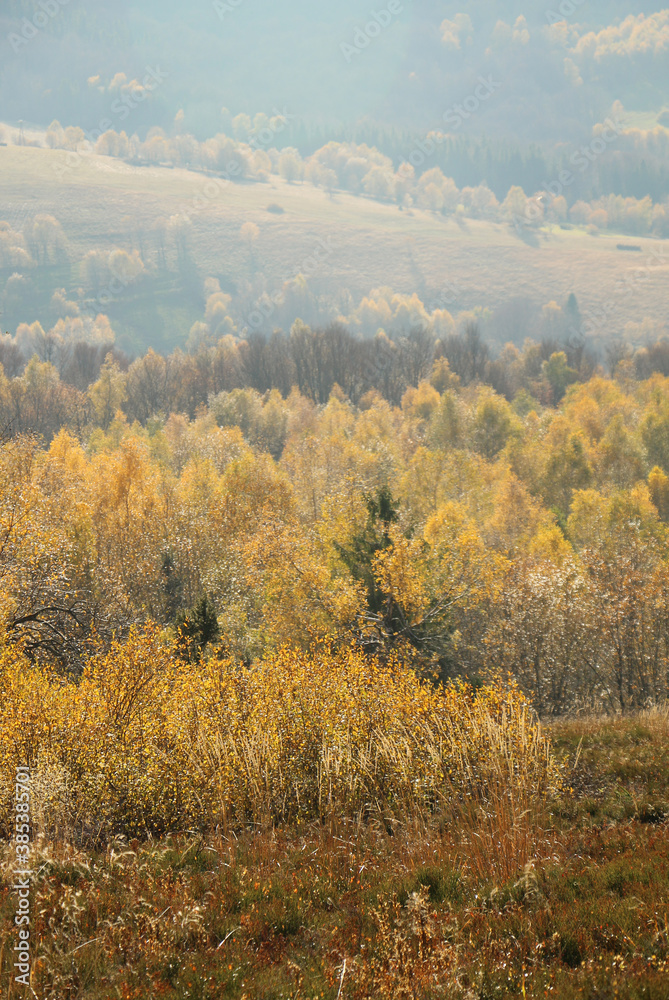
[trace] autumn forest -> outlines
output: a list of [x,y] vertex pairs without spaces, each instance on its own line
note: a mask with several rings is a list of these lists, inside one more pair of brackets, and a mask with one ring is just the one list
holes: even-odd
[[650,1],[631,13],[627,0],[558,0],[548,6],[503,0],[307,4],[297,0],[39,0],[3,0],[0,28],[0,997],[50,1000],[666,1000],[669,995],[669,111],[669,9]]

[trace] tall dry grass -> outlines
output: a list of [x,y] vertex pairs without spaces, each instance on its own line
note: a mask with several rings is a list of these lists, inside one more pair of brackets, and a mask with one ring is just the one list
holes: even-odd
[[183,666],[157,632],[150,629],[92,658],[77,685],[28,664],[16,651],[5,647],[0,656],[0,820],[6,833],[10,824],[14,766],[28,762],[33,770],[34,815],[41,832],[80,840],[107,838],[119,832],[138,836],[180,829],[228,829],[299,822],[380,819],[391,832],[394,824],[452,824],[471,849],[480,845],[480,859],[501,876],[521,869],[532,855],[537,815],[561,778],[548,741],[531,708],[517,689],[499,682],[475,692],[465,684],[436,688],[400,665],[381,667],[354,651],[304,653],[287,649],[248,669],[232,661],[213,660],[198,666]]

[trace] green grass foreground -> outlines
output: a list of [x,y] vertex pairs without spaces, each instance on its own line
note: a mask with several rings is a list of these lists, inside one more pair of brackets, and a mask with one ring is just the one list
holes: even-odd
[[[498,998],[607,998],[665,1000],[669,995],[669,713],[657,711],[614,721],[590,720],[555,724],[552,734],[556,754],[568,757],[572,788],[544,817],[534,832],[533,860],[509,882],[494,884],[473,821],[444,818],[431,830],[395,826],[361,827],[347,823],[203,838],[192,833],[147,843],[119,840],[100,853],[88,853],[62,842],[39,846],[32,900],[33,991],[42,1000],[166,997],[172,1000],[303,998],[451,998],[479,1000]],[[0,899],[0,997],[20,997],[31,993],[12,982],[15,898],[5,876]]]

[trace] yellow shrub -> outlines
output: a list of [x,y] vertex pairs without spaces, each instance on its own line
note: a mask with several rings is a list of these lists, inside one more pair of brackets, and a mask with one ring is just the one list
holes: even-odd
[[493,787],[520,804],[543,798],[556,774],[547,743],[530,708],[516,689],[499,683],[474,692],[465,683],[437,689],[400,665],[384,669],[355,650],[303,652],[287,649],[252,667],[215,659],[193,666],[180,664],[155,628],[149,628],[90,658],[79,682],[69,682],[27,663],[17,651],[6,648],[0,653],[0,822],[6,832],[10,822],[15,766],[28,763],[36,776],[58,773],[63,785],[61,825],[77,826],[73,834],[98,837],[117,832],[142,833],[171,829],[308,819],[330,815],[403,817],[425,816],[465,794],[482,803]]

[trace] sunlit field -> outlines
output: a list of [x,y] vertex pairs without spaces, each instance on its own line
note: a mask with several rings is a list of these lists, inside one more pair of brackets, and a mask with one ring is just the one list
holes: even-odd
[[[81,282],[80,263],[90,250],[135,246],[137,230],[144,231],[146,246],[153,246],[156,223],[183,212],[192,212],[192,250],[194,263],[203,274],[216,275],[225,289],[253,276],[248,248],[239,237],[240,227],[249,221],[259,227],[252,266],[262,272],[269,293],[277,292],[300,273],[322,239],[328,256],[309,280],[318,291],[332,294],[346,288],[356,299],[383,285],[408,294],[415,292],[427,303],[446,298],[453,313],[478,307],[495,308],[515,298],[543,304],[576,293],[583,313],[597,317],[597,326],[615,324],[615,333],[622,333],[626,323],[639,320],[639,302],[643,301],[643,317],[664,321],[669,255],[665,239],[633,238],[643,253],[631,256],[616,249],[622,236],[605,230],[594,237],[582,230],[549,225],[523,240],[510,224],[443,216],[418,208],[408,210],[339,191],[331,194],[306,182],[290,184],[273,174],[268,182],[232,182],[215,197],[202,196],[208,176],[179,168],[135,167],[113,158],[79,153],[72,167],[66,151],[9,146],[0,149],[0,218],[11,218],[13,206],[23,205],[29,214],[51,214],[61,223],[69,245],[71,265],[57,274],[69,297]],[[123,342],[138,350],[148,345],[170,349],[183,339],[202,311],[200,295],[185,285],[176,273],[145,290],[130,286],[106,308]],[[200,197],[206,205],[193,212],[193,200]],[[267,211],[278,204],[284,214]],[[51,289],[57,273],[48,275]]]
[[[243,802],[260,817],[251,825],[213,814],[219,822],[159,836],[109,836],[84,844],[82,834],[100,838],[100,827],[83,823],[73,804],[87,782],[85,765],[68,787],[63,766],[46,764],[48,757],[84,756],[85,749],[41,737],[42,761],[34,775],[35,808],[41,824],[34,857],[35,952],[32,985],[39,997],[166,997],[170,998],[377,997],[664,997],[669,983],[667,884],[669,873],[669,745],[666,713],[652,711],[624,720],[562,723],[539,736],[515,695],[501,703],[484,692],[475,702],[462,690],[439,758],[451,773],[430,785],[439,794],[429,802],[406,781],[414,766],[405,728],[392,750],[394,785],[381,784],[369,755],[364,760],[367,801],[361,810],[351,794],[351,774],[328,754],[315,754],[313,725],[282,744],[288,777],[282,785],[276,762],[247,721],[236,726],[244,760],[230,756],[246,784]],[[120,800],[116,732],[97,793],[100,810],[141,809],[137,801]],[[400,696],[406,727],[423,712],[399,678],[373,681],[369,693]],[[299,814],[288,824],[271,821],[270,795],[282,791]],[[282,690],[280,708],[268,708],[269,731],[278,710],[285,722],[299,710],[300,695]],[[329,691],[351,681],[351,667],[329,665]],[[225,717],[206,720],[211,751],[227,728]],[[14,910],[6,887],[2,904],[3,940],[7,942]],[[388,754],[392,728],[365,743],[365,749]],[[96,724],[114,728],[114,719],[101,698]],[[128,762],[123,793],[141,777]],[[475,759],[482,726],[487,736],[485,760]],[[163,767],[162,786],[174,788],[175,768]],[[8,987],[11,959],[3,948],[3,990]],[[434,741],[413,748],[436,755]],[[181,751],[188,754],[193,744],[182,736]],[[561,781],[541,787],[549,772]],[[198,751],[203,760],[207,747],[199,734]]]

